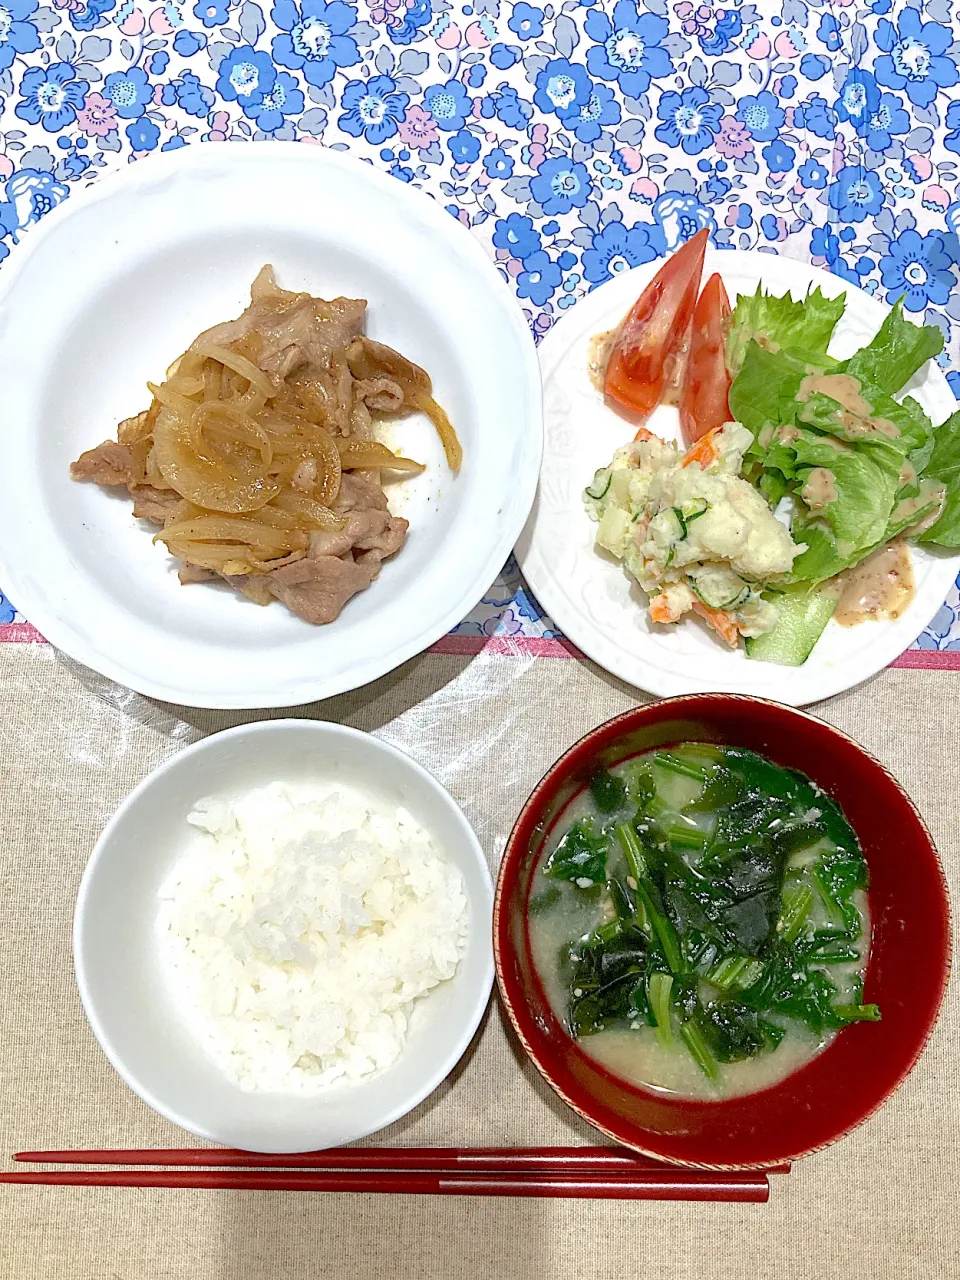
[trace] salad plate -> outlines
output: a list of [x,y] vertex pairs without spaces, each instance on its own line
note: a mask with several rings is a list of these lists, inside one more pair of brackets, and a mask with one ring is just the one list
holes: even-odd
[[[591,659],[617,677],[660,697],[709,691],[753,694],[799,707],[847,690],[884,668],[915,640],[945,599],[960,569],[960,554],[911,543],[915,591],[909,603],[895,619],[869,619],[851,628],[831,620],[808,658],[798,667],[748,659],[743,648],[728,649],[697,619],[689,615],[670,627],[650,622],[644,594],[617,560],[596,548],[597,524],[587,515],[582,494],[598,470],[609,465],[613,452],[633,439],[637,424],[609,407],[591,372],[600,338],[618,325],[662,264],[661,260],[622,273],[579,302],[548,332],[539,349],[544,387],[545,449],[537,498],[516,552],[529,587],[560,630]],[[869,343],[891,309],[839,278],[808,264],[759,252],[708,250],[704,259],[703,280],[719,272],[731,301],[761,289],[801,301],[816,287],[827,297],[846,295],[846,305],[830,342],[829,356],[844,360]],[[905,387],[937,426],[957,410],[957,403],[940,368],[930,359]],[[646,421],[646,428],[664,440],[680,440],[680,424],[677,409],[661,403]]]

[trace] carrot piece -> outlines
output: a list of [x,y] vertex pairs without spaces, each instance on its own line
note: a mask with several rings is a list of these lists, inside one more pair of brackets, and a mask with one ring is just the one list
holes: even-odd
[[650,599],[649,610],[651,618],[654,622],[666,624],[675,621],[669,603],[668,598],[664,593]]
[[732,647],[737,647],[739,633],[735,622],[726,611],[710,607],[698,600],[693,603],[693,610],[711,626],[725,642]]
[[688,449],[680,465],[684,468],[697,462],[704,469],[716,461],[719,455],[719,451],[716,445],[716,438],[721,428],[715,428],[705,434]]
[[654,433],[650,432],[646,427],[641,426],[634,437],[634,442],[644,442],[655,439]]

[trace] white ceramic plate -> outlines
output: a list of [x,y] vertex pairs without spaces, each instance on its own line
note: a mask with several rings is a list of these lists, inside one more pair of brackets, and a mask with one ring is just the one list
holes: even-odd
[[[633,428],[604,404],[587,373],[590,338],[616,326],[661,264],[654,263],[629,271],[600,287],[565,314],[546,336],[539,350],[544,383],[545,449],[537,500],[517,550],[523,573],[541,605],[567,637],[610,673],[659,696],[710,691],[747,693],[801,706],[846,690],[884,668],[912,643],[941,605],[960,570],[960,557],[913,548],[916,596],[897,621],[868,622],[846,629],[831,621],[807,662],[797,669],[747,660],[743,651],[729,651],[691,616],[669,629],[649,623],[641,593],[618,563],[601,557],[594,549],[595,524],[585,515],[581,494],[597,469],[608,463],[615,449],[632,438]],[[759,281],[771,292],[803,298],[809,287],[819,286],[829,297],[847,292],[848,302],[829,350],[842,359],[869,342],[890,309],[836,277],[807,264],[757,252],[707,251],[703,279],[719,270],[730,298],[755,291]],[[937,425],[958,407],[942,373],[931,362],[908,387]],[[647,425],[663,438],[680,439],[677,410],[660,406]]]
[[[81,662],[147,695],[197,706],[252,708],[296,705],[352,689],[383,674],[431,644],[470,611],[499,571],[530,512],[542,450],[541,393],[536,353],[521,312],[480,245],[431,198],[357,160],[311,145],[267,142],[244,145],[204,144],[152,156],[74,196],[33,230],[0,277],[0,425],[5,445],[0,480],[0,581],[14,602],[50,641]],[[237,315],[248,303],[250,282],[265,262],[274,263],[280,285],[331,297],[340,293],[369,299],[367,332],[424,365],[465,446],[461,475],[451,477],[433,429],[424,417],[392,426],[392,441],[428,465],[424,475],[389,486],[391,507],[412,522],[407,542],[369,590],[354,598],[334,625],[312,628],[279,605],[259,608],[224,586],[179,586],[174,560],[133,521],[128,497],[69,479],[69,461],[114,433],[117,422],[149,403],[145,387],[209,324]]]
[[[252,1151],[296,1152],[346,1144],[389,1124],[412,1109],[439,1085],[467,1049],[488,1003],[493,980],[491,929],[493,886],[483,851],[464,814],[434,777],[398,749],[369,734],[325,721],[285,719],[240,726],[211,736],[177,754],[150,775],[125,799],[97,842],[80,884],[74,922],[74,958],[80,996],[93,1032],[118,1073],[143,1100],[168,1119],[203,1138]],[[231,800],[278,780],[294,785],[332,781],[372,794],[383,804],[405,807],[463,877],[469,917],[467,947],[454,975],[413,1005],[407,1041],[394,1065],[353,1085],[335,1085],[316,1096],[242,1091],[207,1054],[165,959],[158,923],[160,890],[195,834],[185,819],[197,801],[209,795]]]

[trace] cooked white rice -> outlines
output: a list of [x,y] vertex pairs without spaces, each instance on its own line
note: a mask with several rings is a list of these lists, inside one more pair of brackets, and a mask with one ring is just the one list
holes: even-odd
[[200,832],[161,890],[160,929],[171,980],[186,1003],[209,1055],[244,1089],[306,1094],[320,1092],[337,1081],[352,1082],[389,1067],[401,1053],[413,1004],[423,995],[453,976],[467,943],[467,905],[461,873],[436,852],[429,836],[404,809],[388,807],[346,786],[295,787],[275,782],[232,803],[209,798],[198,803],[188,819]]

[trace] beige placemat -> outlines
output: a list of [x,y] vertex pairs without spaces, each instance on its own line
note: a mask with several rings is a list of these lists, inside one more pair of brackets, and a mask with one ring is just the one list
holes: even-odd
[[[834,1280],[932,1280],[960,1275],[960,1091],[956,1088],[960,1015],[954,993],[919,1068],[876,1118],[840,1144],[774,1181],[769,1205],[747,1206],[42,1188],[5,1188],[0,1195],[0,1280],[277,1280],[496,1277],[500,1280],[662,1280]],[[0,648],[0,727],[3,767],[0,785],[0,1152],[29,1147],[189,1145],[189,1137],[152,1114],[115,1076],[86,1027],[73,982],[70,939],[74,897],[82,867],[105,819],[130,788],[185,741],[255,716],[173,708],[121,693],[43,648],[11,645]],[[334,719],[385,735],[435,770],[474,821],[493,865],[522,800],[552,761],[583,732],[640,700],[634,690],[575,660],[424,655],[362,691],[291,713]],[[957,827],[959,674],[891,670],[815,710],[851,734],[895,772],[920,806],[941,851],[955,895],[960,870]],[[594,1141],[592,1132],[555,1100],[509,1037],[495,1005],[460,1068],[417,1111],[376,1139],[411,1144],[528,1144]]]

